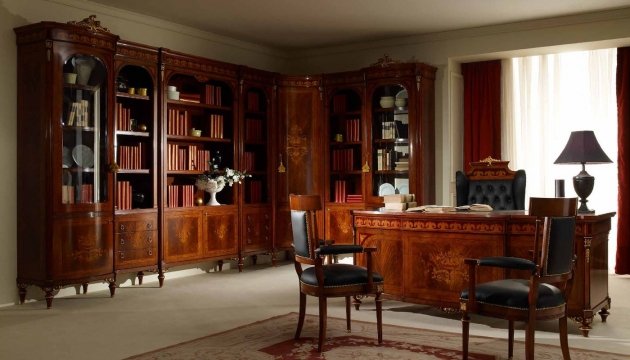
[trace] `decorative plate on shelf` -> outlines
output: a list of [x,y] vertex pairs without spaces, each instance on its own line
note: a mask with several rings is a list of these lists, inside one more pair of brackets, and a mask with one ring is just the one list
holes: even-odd
[[392,184],[388,183],[384,183],[379,186],[379,191],[378,195],[381,196],[387,195],[391,195],[395,194],[395,188]]
[[71,152],[69,148],[65,146],[63,146],[62,153],[62,167],[65,168],[69,168],[73,165],[73,161]]
[[72,153],[72,157],[77,165],[83,168],[88,168],[93,167],[94,163],[94,155],[92,149],[85,145],[79,144],[73,148]]

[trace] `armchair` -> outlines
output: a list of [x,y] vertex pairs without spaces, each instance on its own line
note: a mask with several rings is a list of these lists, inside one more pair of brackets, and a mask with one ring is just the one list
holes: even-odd
[[[574,243],[576,227],[577,198],[530,198],[529,215],[536,217],[533,248],[533,260],[510,257],[493,257],[478,259],[465,259],[465,263],[468,267],[469,286],[460,294],[460,309],[462,313],[463,358],[468,359],[468,352],[470,313],[474,313],[508,320],[508,358],[513,358],[514,330],[514,321],[523,321],[527,323],[525,335],[526,360],[534,360],[534,343],[536,320],[559,319],[560,343],[564,360],[570,360],[567,336],[567,297],[570,292],[575,261]],[[530,272],[530,279],[507,279],[481,283],[477,283],[477,273],[488,267],[498,267],[511,270],[525,270]]]
[[470,163],[472,169],[465,174],[461,171],[456,171],[456,206],[469,205],[477,203],[487,204],[491,206],[496,210],[524,210],[526,181],[526,174],[524,170],[513,171],[508,168],[508,161],[502,161],[489,158],[480,161]]
[[[359,245],[330,245],[325,242],[321,242],[318,236],[316,212],[321,210],[321,200],[319,195],[297,195],[291,194],[289,199],[291,212],[295,268],[299,279],[300,293],[299,319],[294,339],[299,339],[304,322],[306,306],[306,295],[316,296],[319,301],[319,332],[318,351],[321,352],[326,333],[327,297],[345,297],[347,332],[351,331],[350,312],[352,296],[371,294],[375,295],[378,343],[382,344],[382,304],[381,295],[383,291],[383,277],[379,274],[372,271],[372,253],[377,250],[373,248],[364,248]],[[324,264],[325,256],[365,252],[367,256],[367,268],[354,265],[337,263],[331,264]],[[303,269],[302,264],[311,266]]]

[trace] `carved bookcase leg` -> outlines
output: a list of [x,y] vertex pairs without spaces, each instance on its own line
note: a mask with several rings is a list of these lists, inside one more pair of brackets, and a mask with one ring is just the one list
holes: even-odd
[[164,272],[163,270],[159,270],[158,278],[159,282],[159,286],[160,288],[163,287],[164,282],[165,278]]
[[54,288],[52,287],[42,287],[42,289],[45,293],[45,298],[47,306],[47,309],[50,309],[52,306],[52,302],[54,297],[56,293]]
[[19,298],[20,304],[24,304],[26,298],[27,290],[27,285],[25,284],[19,283],[17,284],[18,288]]
[[110,297],[114,297],[116,288],[116,283],[114,279],[108,279],[109,284],[110,296]]
[[83,294],[86,294],[87,292],[88,287],[88,283],[83,283],[82,286]]
[[610,313],[608,311],[608,307],[604,307],[598,312],[602,320],[602,322],[606,322],[607,318]]
[[144,273],[141,271],[140,270],[137,274],[138,281],[138,285],[142,285],[143,281],[143,279]]

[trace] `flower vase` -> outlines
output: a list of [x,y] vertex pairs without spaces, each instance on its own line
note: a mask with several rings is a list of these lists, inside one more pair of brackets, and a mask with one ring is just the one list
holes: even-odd
[[208,191],[210,195],[210,199],[207,203],[206,205],[209,206],[215,206],[222,205],[217,201],[216,197],[217,191]]
[[216,194],[224,189],[225,183],[224,181],[219,181],[212,179],[208,179],[206,180],[198,180],[196,184],[198,188],[207,192],[210,194],[210,200],[205,204],[208,206],[216,206],[221,205],[216,198]]

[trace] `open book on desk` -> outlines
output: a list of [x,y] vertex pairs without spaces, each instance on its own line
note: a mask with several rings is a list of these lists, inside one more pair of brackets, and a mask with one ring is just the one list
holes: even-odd
[[411,207],[406,210],[408,212],[422,212],[435,213],[448,212],[461,211],[482,212],[486,212],[494,210],[490,205],[484,204],[473,204],[471,205],[467,205],[455,207],[443,205],[426,205]]
[[493,209],[490,205],[484,204],[472,204],[470,205],[466,205],[455,207],[456,212],[457,211],[471,211],[484,212],[493,211]]
[[455,208],[451,206],[441,205],[423,205],[421,206],[417,206],[408,208],[406,211],[409,212],[427,212],[436,213],[447,212],[451,212],[455,211]]

